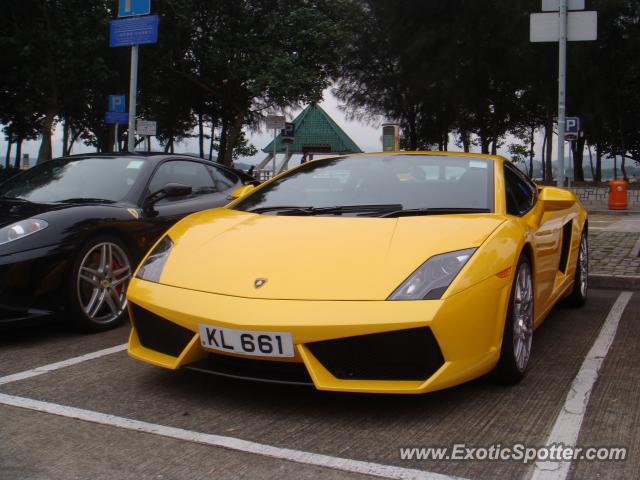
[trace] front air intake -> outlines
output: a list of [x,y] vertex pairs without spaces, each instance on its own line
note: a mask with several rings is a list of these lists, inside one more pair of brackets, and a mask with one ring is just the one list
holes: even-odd
[[307,347],[320,363],[335,377],[342,380],[405,380],[424,381],[436,372],[444,363],[444,358],[433,334],[428,327],[373,334],[309,343]]
[[138,335],[139,340],[143,347],[174,357],[178,357],[195,335],[194,332],[178,325],[134,304],[130,304],[130,309],[132,321]]

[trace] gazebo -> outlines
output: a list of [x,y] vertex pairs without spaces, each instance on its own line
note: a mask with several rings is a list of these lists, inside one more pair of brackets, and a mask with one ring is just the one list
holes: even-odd
[[[293,140],[288,143],[279,135],[275,138],[276,146],[276,155],[281,154],[285,156],[280,166],[276,166],[277,174],[286,170],[293,155],[302,154],[302,163],[312,159],[315,154],[327,155],[332,154],[342,154],[361,153],[362,151],[355,143],[318,104],[314,103],[306,107],[294,120],[295,134]],[[274,140],[261,150],[268,155],[257,167],[257,175],[261,174],[273,159],[274,153]]]

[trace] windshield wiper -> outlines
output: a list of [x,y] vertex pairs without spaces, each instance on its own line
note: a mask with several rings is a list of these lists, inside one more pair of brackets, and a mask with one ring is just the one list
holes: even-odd
[[400,209],[395,211],[384,213],[379,217],[386,218],[406,216],[436,215],[461,214],[491,213],[491,210],[486,208],[418,208],[414,209]]
[[105,199],[93,198],[86,198],[78,197],[76,198],[70,198],[53,202],[54,203],[105,203],[112,204],[117,202]]
[[379,213],[387,211],[395,211],[403,209],[401,204],[375,204],[371,205],[347,205],[327,207],[308,207],[286,206],[261,207],[247,211],[250,213],[264,213],[273,211],[278,212],[278,215],[309,215],[334,214],[336,215],[355,212],[372,212]]

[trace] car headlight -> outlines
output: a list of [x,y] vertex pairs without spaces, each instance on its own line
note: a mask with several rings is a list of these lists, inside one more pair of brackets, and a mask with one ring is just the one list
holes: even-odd
[[432,300],[439,299],[476,250],[475,248],[451,252],[432,257],[422,265],[403,282],[393,293],[387,300]]
[[138,270],[136,277],[147,281],[158,282],[165,264],[170,254],[170,252],[174,244],[173,243],[169,236],[165,236],[155,247],[147,257]]
[[38,219],[27,219],[2,228],[0,230],[0,245],[2,245],[28,236],[44,229],[49,225],[46,221]]

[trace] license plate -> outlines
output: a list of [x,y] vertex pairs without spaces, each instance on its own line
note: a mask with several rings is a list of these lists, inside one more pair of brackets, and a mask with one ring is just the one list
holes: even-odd
[[286,332],[275,332],[253,331],[238,330],[205,325],[199,324],[199,330],[202,346],[206,348],[223,352],[254,356],[269,357],[294,357],[294,349],[291,334]]

